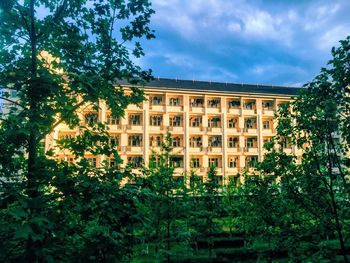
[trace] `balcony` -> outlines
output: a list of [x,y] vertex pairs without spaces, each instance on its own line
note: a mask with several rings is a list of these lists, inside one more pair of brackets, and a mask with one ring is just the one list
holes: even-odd
[[242,109],[240,108],[228,108],[227,113],[230,114],[237,115],[241,115],[242,113]]
[[264,135],[268,135],[272,136],[274,134],[274,130],[272,129],[262,129],[262,134]]
[[217,108],[207,107],[206,110],[207,114],[216,114],[221,112],[221,108]]
[[220,133],[221,135],[222,131],[222,128],[220,127],[208,127],[207,130],[209,132],[216,133]]
[[184,153],[184,147],[180,146],[176,147],[173,147],[172,151],[171,152],[172,154],[179,155],[183,155]]
[[127,124],[129,125],[126,125],[126,131],[131,132],[143,132],[143,127],[140,123],[140,125],[136,124],[138,125]]
[[164,126],[163,125],[157,126],[150,125],[149,127],[148,125],[149,132],[160,132],[164,130]]
[[178,112],[182,112],[183,110],[183,106],[179,105],[167,105],[166,110],[168,112],[176,112],[174,113]]
[[205,110],[204,106],[196,105],[194,106],[190,106],[190,112],[193,113],[197,113],[202,114],[206,111]]
[[199,132],[204,131],[202,126],[189,126],[188,129],[189,132]]
[[149,146],[148,151],[150,153],[154,153],[152,152],[159,153],[161,152],[161,147],[159,146]]
[[243,147],[243,152],[246,153],[252,153],[257,154],[258,152],[258,148],[256,147]]
[[239,153],[240,151],[239,152],[239,147],[227,147],[226,150],[228,153]]
[[189,152],[192,153],[203,153],[204,149],[205,151],[204,147],[200,146],[192,147],[190,145],[189,150]]
[[232,100],[227,103],[227,113],[237,115],[241,115],[242,111],[241,104],[239,99],[235,99],[237,100]]
[[183,132],[184,131],[184,127],[182,126],[169,126],[169,131],[172,132]]
[[222,146],[209,146],[208,148],[208,152],[211,153],[222,153]]
[[174,174],[177,175],[181,175],[185,172],[183,167],[176,167],[178,168],[174,168]]
[[126,152],[131,153],[142,153],[143,151],[143,147],[141,146],[127,146],[126,148]]
[[226,173],[233,174],[238,174],[240,171],[240,169],[236,167],[229,167],[226,169]]
[[270,100],[264,100],[266,101],[262,101],[262,111],[263,115],[268,116],[269,116],[273,117],[275,112],[274,109],[274,101]]
[[257,113],[256,106],[256,101],[254,100],[247,100],[245,101],[244,101],[243,105],[243,109],[242,111],[243,115],[253,115]]
[[206,112],[210,114],[213,113],[220,113],[221,111],[221,99],[219,98],[209,98],[207,101],[207,105]]
[[165,111],[166,107],[165,105],[161,104],[158,105],[158,104],[153,105],[155,104],[151,105],[150,106],[150,110],[154,111],[161,112]]
[[257,134],[258,131],[256,127],[252,127],[254,128],[244,128],[241,130],[245,133],[252,134]]
[[113,124],[108,124],[108,125],[110,131],[114,131],[119,130],[117,131],[122,131],[123,127],[121,124],[111,125]]
[[215,168],[217,173],[220,174],[224,173],[223,172],[223,171],[222,167],[217,167]]
[[271,109],[264,109],[263,108],[262,113],[264,116],[274,117],[275,111]]
[[141,102],[139,105],[135,104],[130,104],[127,106],[127,110],[137,110],[135,111],[140,110],[144,109],[143,108],[143,104]]
[[183,111],[183,102],[182,98],[177,96],[178,97],[169,97],[168,99],[168,103],[166,108],[167,112],[179,112]]

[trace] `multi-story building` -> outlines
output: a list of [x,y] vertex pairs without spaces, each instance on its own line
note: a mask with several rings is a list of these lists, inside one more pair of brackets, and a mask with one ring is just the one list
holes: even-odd
[[[298,93],[298,88],[275,86],[225,83],[167,79],[156,79],[141,87],[145,92],[147,99],[141,105],[129,105],[123,118],[115,118],[103,104],[98,112],[94,112],[87,108],[82,114],[82,121],[89,122],[104,121],[110,126],[111,142],[119,151],[120,156],[125,163],[131,163],[135,169],[143,163],[147,165],[152,152],[160,149],[160,144],[168,130],[171,134],[173,150],[172,162],[177,176],[182,176],[184,172],[192,170],[199,176],[205,177],[209,167],[213,165],[217,167],[218,180],[224,183],[244,170],[252,167],[263,158],[263,144],[268,141],[274,136],[276,124],[274,118],[276,110],[280,104],[285,103]],[[49,148],[54,144],[54,140],[67,136],[73,136],[79,131],[71,130],[64,124],[60,124],[46,140],[46,147]],[[106,156],[87,156],[93,165],[99,166]],[[287,142],[283,149],[288,152],[299,151]],[[72,155],[60,153],[62,158],[73,160]],[[128,83],[122,84],[128,93]]]

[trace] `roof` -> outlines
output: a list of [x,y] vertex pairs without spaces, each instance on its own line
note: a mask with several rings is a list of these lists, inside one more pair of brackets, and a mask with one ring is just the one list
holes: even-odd
[[173,90],[205,91],[212,92],[237,93],[250,93],[274,95],[284,95],[289,96],[298,95],[300,88],[295,87],[279,86],[266,85],[250,84],[227,83],[217,82],[199,81],[193,80],[185,80],[162,78],[157,78],[150,81],[142,87],[147,88],[159,88]]

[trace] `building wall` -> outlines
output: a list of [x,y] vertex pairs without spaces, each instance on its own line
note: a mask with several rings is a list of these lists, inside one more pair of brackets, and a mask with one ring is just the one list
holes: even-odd
[[[256,160],[261,161],[264,153],[263,144],[275,135],[276,123],[274,119],[275,112],[279,104],[285,103],[290,99],[289,95],[284,96],[271,94],[254,94],[242,93],[236,94],[219,92],[176,90],[147,87],[145,91],[148,100],[144,101],[141,105],[129,105],[123,118],[109,125],[111,135],[116,137],[119,153],[125,164],[131,161],[135,163],[142,158],[147,165],[152,151],[160,150],[157,144],[157,137],[164,136],[168,130],[179,144],[174,145],[173,153],[178,166],[175,170],[177,176],[181,176],[186,171],[193,170],[197,175],[205,177],[211,163],[216,165],[218,174],[223,183],[227,183],[230,177],[234,177],[245,169],[249,169]],[[55,129],[54,133],[47,137],[46,148],[54,146],[54,140],[67,135],[73,136],[79,132],[78,130],[72,131],[66,125],[62,124]],[[101,109],[98,113],[98,120],[104,122],[108,121],[110,113],[102,102]],[[286,145],[285,152],[297,151],[291,145]],[[106,157],[100,156],[95,158],[98,166]],[[85,115],[92,112],[87,108],[81,112],[83,120]],[[62,157],[73,158],[67,153],[60,153]]]

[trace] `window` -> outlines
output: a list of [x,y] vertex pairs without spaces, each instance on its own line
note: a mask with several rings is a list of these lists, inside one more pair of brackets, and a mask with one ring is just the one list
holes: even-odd
[[284,138],[281,142],[282,149],[290,149],[291,147],[291,139],[289,138]]
[[233,100],[229,101],[228,105],[231,110],[232,107],[232,109],[236,108],[235,109],[239,108],[241,104],[240,101],[241,100]]
[[203,107],[204,105],[204,99],[202,98],[191,98],[190,101],[190,106],[193,107]]
[[176,168],[182,168],[183,166],[183,157],[181,156],[174,156],[170,158],[170,163],[171,167]]
[[162,142],[162,136],[158,135],[160,136],[150,136],[150,146],[153,147],[160,147]]
[[272,138],[270,137],[264,137],[263,140],[263,144],[267,143],[272,142]]
[[257,140],[256,138],[246,138],[246,146],[248,149],[251,148],[256,148]]
[[256,119],[254,118],[247,118],[249,119],[245,119],[244,127],[247,129],[256,129]]
[[75,134],[71,133],[62,133],[64,134],[59,134],[58,139],[62,140],[62,139],[66,140],[70,140],[74,138],[75,138]]
[[93,124],[97,123],[98,119],[98,114],[96,113],[87,113],[84,115],[85,121],[85,123],[89,125],[93,125]]
[[130,135],[129,138],[129,146],[134,147],[141,147],[142,145],[142,135]]
[[222,145],[222,143],[221,136],[210,136],[209,139],[209,146],[212,147],[221,147]]
[[214,166],[215,167],[219,167],[219,158],[209,158],[209,165],[210,167]]
[[238,166],[238,157],[229,157],[228,162],[229,168],[237,168]]
[[152,115],[154,116],[150,116],[150,125],[153,126],[161,126],[163,117],[160,115]]
[[142,156],[130,156],[132,157],[128,157],[128,163],[131,167],[132,168],[138,168],[142,167],[143,161],[143,160]]
[[200,136],[193,136],[191,137],[190,138],[190,147],[201,147],[202,145],[202,137]]
[[171,116],[169,120],[171,128],[172,127],[178,127],[182,126],[182,116]]
[[129,115],[129,124],[132,125],[141,125],[142,119],[142,115],[138,114],[133,114]]
[[246,158],[246,162],[245,164],[246,168],[253,168],[257,165],[258,161],[258,156],[249,156],[247,157]]
[[114,116],[110,115],[107,115],[107,124],[112,125],[119,125],[120,121],[119,117]]
[[238,138],[236,137],[229,137],[228,140],[228,147],[230,148],[234,148],[238,147]]
[[169,101],[169,105],[172,106],[180,106],[181,102],[180,104],[180,98],[170,98]]
[[208,102],[208,107],[211,108],[219,108],[220,104],[220,101],[222,100],[218,99],[209,99]]
[[237,120],[238,119],[232,118],[230,119],[228,119],[228,128],[236,128]]
[[92,158],[88,158],[86,159],[90,166],[95,167],[97,167],[97,158],[93,157]]
[[274,101],[263,101],[262,104],[262,108],[265,110],[273,110],[274,103],[272,102]]
[[150,99],[151,105],[161,105],[163,100],[163,97],[161,96],[152,96]]
[[263,129],[270,129],[270,121],[266,120],[268,121],[263,121]]
[[181,147],[182,139],[179,137],[172,137],[172,146],[175,147]]
[[210,117],[208,120],[208,126],[211,128],[220,128],[221,126],[221,118],[219,117]]
[[244,109],[250,110],[254,110],[256,107],[256,102],[254,101],[246,101],[248,102],[244,102],[243,107],[244,105]]
[[119,146],[119,136],[115,135],[111,135],[109,139],[109,144],[112,148],[113,147]]
[[200,166],[200,159],[198,158],[192,158],[191,161],[191,167],[194,168],[199,168]]
[[117,160],[116,162],[115,158],[110,158],[106,159],[108,160],[108,166],[111,167],[117,167]]
[[202,117],[200,116],[193,116],[195,117],[190,117],[190,126],[193,127],[200,127],[202,124]]

